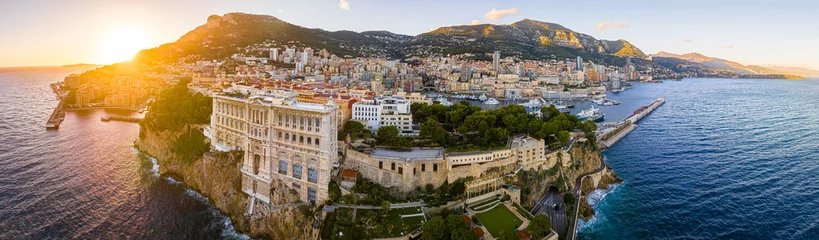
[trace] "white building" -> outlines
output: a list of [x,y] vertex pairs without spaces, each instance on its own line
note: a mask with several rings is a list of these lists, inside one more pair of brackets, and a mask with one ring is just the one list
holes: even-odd
[[366,121],[366,125],[369,130],[375,132],[382,126],[396,126],[401,135],[414,135],[412,127],[412,116],[410,110],[411,102],[402,97],[392,96],[376,96],[378,97],[369,98],[353,104],[352,117],[353,120]]
[[206,133],[215,149],[222,151],[241,150],[245,152],[242,167],[242,191],[249,195],[266,203],[271,203],[272,197],[271,190],[285,187],[295,192],[303,202],[322,203],[328,198],[328,187],[333,163],[338,160],[337,141],[337,118],[336,113],[338,106],[331,101],[326,104],[319,104],[298,102],[296,93],[280,92],[265,92],[260,90],[247,95],[218,95],[214,97],[211,124]]

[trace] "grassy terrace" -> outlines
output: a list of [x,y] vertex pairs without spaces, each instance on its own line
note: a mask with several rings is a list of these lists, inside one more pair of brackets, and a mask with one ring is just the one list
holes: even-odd
[[528,211],[518,204],[514,204],[512,205],[516,208],[515,209],[521,216],[525,217],[530,220],[534,218],[534,216]]
[[501,238],[502,235],[513,234],[516,229],[524,222],[516,216],[504,205],[500,205],[486,212],[477,214],[478,218],[491,235],[496,238]]
[[[335,224],[339,227],[332,234],[338,236],[340,232],[343,235],[337,239],[361,239],[382,238],[399,237],[407,234],[423,226],[424,220],[424,216],[410,217],[401,218],[401,215],[417,214],[422,212],[420,207],[409,208],[391,209],[385,217],[382,210],[357,209],[354,220],[353,215],[353,209],[345,208],[337,208],[331,219],[329,214],[328,219],[324,224]],[[323,234],[321,239],[330,239],[328,234]],[[326,230],[333,231],[331,226],[327,226]]]

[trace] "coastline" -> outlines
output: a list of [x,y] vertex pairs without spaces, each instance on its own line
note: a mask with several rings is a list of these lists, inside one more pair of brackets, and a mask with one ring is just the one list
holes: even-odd
[[189,126],[174,132],[168,131],[156,132],[143,128],[139,129],[142,133],[134,142],[135,148],[146,155],[154,157],[160,167],[157,169],[160,176],[169,177],[183,184],[192,191],[196,192],[208,200],[212,206],[229,219],[235,231],[252,238],[264,237],[274,239],[308,239],[314,236],[313,221],[313,214],[316,210],[302,205],[294,204],[281,204],[285,202],[294,202],[298,197],[292,194],[283,187],[276,186],[274,192],[277,201],[269,205],[256,203],[254,208],[249,208],[251,201],[241,190],[241,164],[242,154],[237,152],[212,154],[206,153],[202,156],[195,156],[191,159],[185,159],[172,151],[178,137],[189,130],[193,130],[194,126]]

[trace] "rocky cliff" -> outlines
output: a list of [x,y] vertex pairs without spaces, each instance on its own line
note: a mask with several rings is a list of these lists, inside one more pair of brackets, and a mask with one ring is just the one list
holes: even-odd
[[236,230],[253,238],[262,237],[277,239],[310,239],[313,235],[312,222],[313,210],[302,204],[291,204],[283,203],[293,200],[294,196],[283,188],[277,188],[276,194],[281,201],[270,206],[257,201],[254,206],[253,215],[245,216],[249,206],[248,196],[240,191],[241,183],[241,168],[242,152],[207,154],[191,159],[183,159],[171,150],[177,140],[186,130],[176,132],[168,131],[157,132],[141,128],[140,138],[135,141],[135,147],[141,151],[156,158],[159,165],[160,175],[173,177],[209,199],[214,207],[230,218]]

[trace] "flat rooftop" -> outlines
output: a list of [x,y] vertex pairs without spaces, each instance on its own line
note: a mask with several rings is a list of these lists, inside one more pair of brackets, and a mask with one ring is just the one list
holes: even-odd
[[400,159],[409,160],[443,160],[443,148],[390,148],[378,147],[371,152],[371,157],[386,158]]

